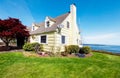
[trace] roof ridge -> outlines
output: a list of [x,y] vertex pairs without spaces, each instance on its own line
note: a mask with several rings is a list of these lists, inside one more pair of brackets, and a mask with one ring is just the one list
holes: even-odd
[[47,17],[52,21],[56,22],[55,19],[49,16]]
[[52,19],[55,19],[59,17],[61,17],[65,15],[69,14],[69,12],[62,14]]

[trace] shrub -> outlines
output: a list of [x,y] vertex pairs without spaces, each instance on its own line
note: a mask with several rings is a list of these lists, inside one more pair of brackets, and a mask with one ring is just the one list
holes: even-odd
[[27,51],[35,51],[35,52],[39,51],[43,51],[43,45],[38,43],[26,43],[23,47],[24,50]]
[[63,47],[65,48],[65,52],[62,52],[61,55],[66,56],[67,56],[68,52],[69,54],[68,50],[68,46]]
[[77,45],[68,45],[70,46],[65,46],[65,52],[70,53],[68,54],[75,53],[79,52],[79,46]]
[[79,53],[83,54],[87,54],[91,52],[91,48],[89,46],[85,46],[81,48],[80,47]]
[[40,51],[44,51],[43,44],[40,44],[40,48],[39,46],[40,50]]
[[25,43],[25,45],[23,47],[24,50],[27,51],[33,51],[34,49],[30,43]]

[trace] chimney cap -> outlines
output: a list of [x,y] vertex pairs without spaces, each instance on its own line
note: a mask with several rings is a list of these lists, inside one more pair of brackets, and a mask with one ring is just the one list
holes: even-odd
[[67,12],[70,13],[70,11]]
[[74,3],[72,4],[76,6],[76,4]]

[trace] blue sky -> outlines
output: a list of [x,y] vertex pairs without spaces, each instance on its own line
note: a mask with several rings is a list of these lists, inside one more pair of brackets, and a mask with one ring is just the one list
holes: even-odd
[[79,27],[80,31],[81,29],[81,34],[83,42],[83,43],[96,44],[105,44],[116,45],[120,45],[120,0],[0,0],[0,18],[3,19],[10,17],[19,18],[22,22],[25,25],[30,26],[32,22],[38,22],[44,21],[45,17],[48,16],[55,17],[65,13],[69,11],[70,4],[75,3],[77,8],[77,20]]

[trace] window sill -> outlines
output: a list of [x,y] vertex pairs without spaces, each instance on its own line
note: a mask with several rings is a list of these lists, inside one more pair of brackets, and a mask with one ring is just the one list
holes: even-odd
[[42,44],[48,45],[48,43],[39,43]]

